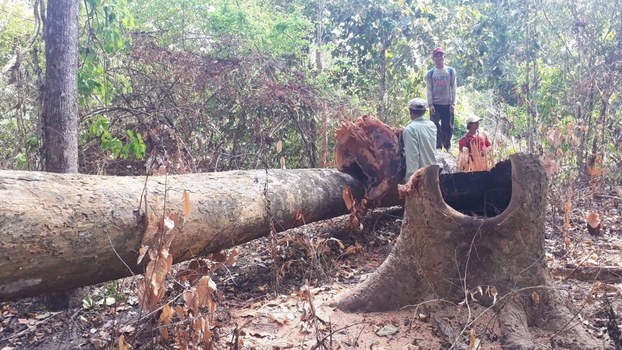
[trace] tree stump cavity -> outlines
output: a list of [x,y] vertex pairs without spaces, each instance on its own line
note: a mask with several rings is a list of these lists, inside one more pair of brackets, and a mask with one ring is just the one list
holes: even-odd
[[597,341],[588,335],[565,303],[566,298],[554,287],[545,262],[544,228],[547,182],[543,167],[537,157],[532,155],[514,154],[509,161],[499,163],[489,172],[456,174],[439,176],[439,166],[431,166],[418,170],[406,185],[406,193],[403,224],[400,235],[391,253],[375,273],[336,303],[337,307],[345,311],[358,312],[388,311],[437,299],[458,303],[462,301],[474,302],[469,295],[481,289],[484,295],[477,294],[477,302],[497,312],[497,321],[503,334],[504,349],[536,349],[529,327],[538,327],[558,335],[553,341],[564,339],[563,344],[555,343],[554,348],[600,349]]

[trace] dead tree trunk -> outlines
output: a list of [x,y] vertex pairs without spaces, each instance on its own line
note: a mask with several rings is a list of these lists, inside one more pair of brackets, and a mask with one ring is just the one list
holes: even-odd
[[481,287],[485,295],[478,295],[479,302],[490,305],[498,312],[498,322],[505,335],[503,340],[508,349],[535,349],[528,327],[534,326],[560,333],[576,342],[577,348],[590,349],[599,348],[582,328],[571,322],[572,315],[559,292],[553,288],[544,257],[544,219],[547,183],[543,168],[536,156],[512,155],[511,160],[511,198],[508,206],[500,215],[488,218],[468,216],[449,206],[444,200],[439,183],[438,166],[431,166],[420,170],[407,185],[404,220],[400,235],[391,253],[377,271],[351,293],[336,304],[340,309],[348,311],[385,311],[436,299],[458,302],[465,300],[471,302],[469,295]]
[[176,262],[224,249],[267,235],[273,226],[276,231],[282,231],[295,226],[348,213],[342,198],[342,190],[346,185],[363,192],[358,182],[346,174],[326,169],[306,169],[302,170],[237,171],[217,173],[151,177],[146,181],[144,177],[111,177],[87,175],[8,171],[0,171],[0,301],[58,291],[115,279],[143,272],[137,264],[138,251],[144,231],[144,207],[158,215],[163,215],[163,211],[178,213],[182,212],[182,195],[184,190],[189,192],[192,212],[173,242],[171,252]]

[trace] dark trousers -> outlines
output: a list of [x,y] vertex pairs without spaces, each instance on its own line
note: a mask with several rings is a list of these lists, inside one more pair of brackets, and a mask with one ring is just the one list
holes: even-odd
[[435,114],[431,118],[437,128],[437,132],[436,147],[438,149],[444,148],[449,150],[454,127],[454,113],[450,111],[450,105],[440,105],[434,104],[435,110]]

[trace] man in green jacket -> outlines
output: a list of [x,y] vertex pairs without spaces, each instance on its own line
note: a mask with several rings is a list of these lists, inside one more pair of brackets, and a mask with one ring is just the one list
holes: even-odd
[[410,113],[411,121],[405,128],[403,132],[404,155],[406,162],[406,175],[403,182],[408,181],[412,174],[420,168],[437,163],[434,151],[436,142],[437,128],[433,122],[428,119],[424,118],[427,108],[427,102],[420,98],[414,98],[408,102],[408,108]]

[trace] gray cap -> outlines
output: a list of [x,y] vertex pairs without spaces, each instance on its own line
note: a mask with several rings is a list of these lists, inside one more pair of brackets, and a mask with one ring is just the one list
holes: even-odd
[[414,110],[421,110],[425,111],[427,108],[427,104],[425,100],[420,98],[412,98],[408,103],[408,108]]
[[466,123],[467,125],[471,123],[479,122],[481,119],[480,117],[474,116],[469,116],[466,121]]

